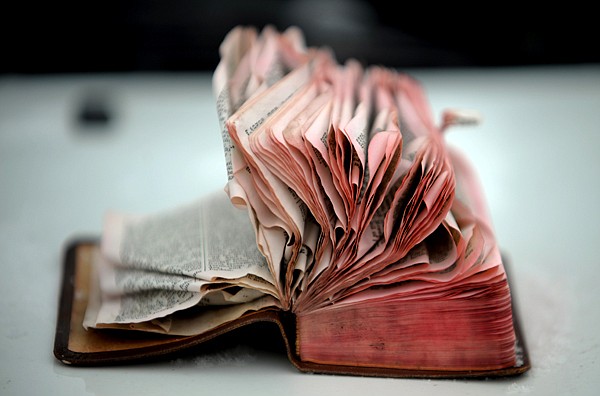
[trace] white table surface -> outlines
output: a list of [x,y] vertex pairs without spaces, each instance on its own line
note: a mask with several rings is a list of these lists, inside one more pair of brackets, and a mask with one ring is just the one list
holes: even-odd
[[[484,395],[518,394],[541,395],[593,395],[600,391],[600,92],[600,66],[580,66],[491,69],[408,70],[424,83],[437,118],[445,107],[478,108],[485,120],[480,126],[453,129],[446,135],[449,142],[463,148],[477,167],[487,195],[499,242],[511,262],[512,281],[534,368],[523,376],[498,380],[410,380],[300,374],[283,356],[252,349],[234,349],[207,356],[126,367],[76,368],[63,365],[52,354],[64,244],[75,235],[99,235],[103,213],[110,208],[134,212],[152,212],[185,203],[209,191],[222,188],[227,177],[209,74],[139,74],[60,76],[0,76],[0,395],[95,395],[222,394],[301,395],[324,394]],[[74,121],[79,98],[88,89],[104,89],[110,97],[115,117],[107,130],[82,127]]]

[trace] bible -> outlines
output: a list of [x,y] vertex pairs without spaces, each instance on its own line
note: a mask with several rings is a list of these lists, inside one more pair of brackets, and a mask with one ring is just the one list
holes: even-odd
[[76,365],[117,364],[171,356],[215,339],[263,323],[272,324],[281,335],[290,361],[303,372],[398,377],[452,378],[518,375],[531,368],[503,258],[497,243],[481,185],[467,158],[443,139],[448,127],[475,121],[472,114],[446,110],[439,125],[434,122],[423,87],[413,77],[382,66],[365,66],[351,59],[340,65],[330,49],[306,47],[301,30],[293,27],[281,32],[269,25],[260,31],[253,27],[239,26],[230,31],[219,48],[221,60],[213,74],[213,86],[229,178],[224,189],[159,213],[135,214],[112,211],[105,216],[101,239],[74,241],[67,250],[54,353],[61,362]]

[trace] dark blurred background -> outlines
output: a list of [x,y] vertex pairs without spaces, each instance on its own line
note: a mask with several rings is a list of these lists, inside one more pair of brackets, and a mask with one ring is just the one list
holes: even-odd
[[366,64],[381,64],[391,67],[450,67],[461,66],[484,67],[550,64],[600,63],[598,23],[590,6],[571,2],[526,9],[521,5],[485,2],[478,6],[463,7],[450,1],[437,5],[430,2],[403,2],[348,0],[301,0],[217,1],[185,0],[161,1],[107,1],[89,0],[77,2],[3,2],[0,29],[0,73],[67,73],[145,71],[188,71],[213,70],[218,61],[218,46],[227,32],[237,24],[261,26],[271,24],[281,30],[293,25],[303,28],[308,46],[331,46],[340,62],[352,56]]

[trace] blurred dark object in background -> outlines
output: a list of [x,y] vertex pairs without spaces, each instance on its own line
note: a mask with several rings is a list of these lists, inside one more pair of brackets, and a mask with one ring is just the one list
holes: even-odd
[[308,0],[210,1],[190,0],[154,1],[92,1],[74,3],[52,2],[5,4],[1,6],[0,42],[2,50],[0,73],[68,73],[136,71],[188,71],[213,70],[218,61],[218,47],[228,30],[239,24],[261,27],[269,23],[282,30],[291,25],[299,26],[304,32],[308,46],[331,46],[340,62],[352,56],[365,64],[379,64],[399,68],[472,66],[476,67],[551,64],[600,63],[599,29],[590,7],[571,3],[557,3],[557,10],[550,12],[546,9],[524,10],[522,5],[514,8],[510,3],[488,3],[463,9],[452,2],[436,5],[430,2],[401,2],[346,0]]

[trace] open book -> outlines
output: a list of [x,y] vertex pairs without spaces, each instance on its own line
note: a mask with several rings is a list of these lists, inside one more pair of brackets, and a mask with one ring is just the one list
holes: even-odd
[[279,326],[291,360],[301,371],[410,377],[458,377],[520,374],[530,367],[514,311],[508,280],[478,179],[465,157],[444,142],[444,129],[466,120],[457,112],[446,112],[441,126],[434,124],[423,88],[411,77],[380,66],[364,67],[352,59],[341,66],[327,49],[305,47],[302,33],[293,27],[281,33],[269,26],[260,32],[250,27],[233,28],[220,47],[221,61],[214,73],[213,82],[227,163],[228,179],[226,188],[164,212],[147,215],[108,212],[100,242],[76,242],[68,251],[54,355],[66,363],[84,365],[116,363],[172,354],[252,323],[266,321]]

